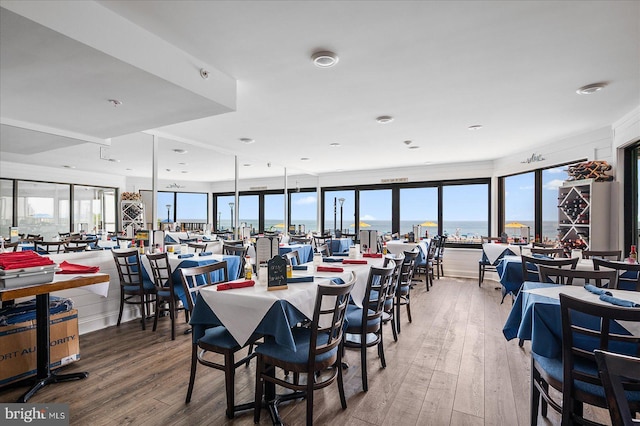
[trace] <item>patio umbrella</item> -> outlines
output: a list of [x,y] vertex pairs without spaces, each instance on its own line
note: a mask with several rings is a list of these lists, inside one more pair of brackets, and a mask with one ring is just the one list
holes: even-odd
[[275,228],[283,228],[286,226],[282,223],[278,223],[278,224],[272,226]]
[[437,223],[430,221],[426,221],[422,223],[421,222],[420,226],[429,227],[436,227],[438,226]]
[[[360,221],[359,224],[359,228],[371,227],[369,226],[372,226],[366,223],[367,222]],[[351,224],[350,227],[355,227],[355,224]]]
[[518,222],[510,222],[505,225],[506,228],[520,228],[528,226],[523,224],[522,224]]

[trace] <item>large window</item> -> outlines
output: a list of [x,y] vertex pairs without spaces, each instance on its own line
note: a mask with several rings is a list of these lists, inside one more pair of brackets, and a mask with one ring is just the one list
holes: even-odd
[[280,231],[284,231],[285,214],[284,207],[284,194],[264,194],[264,230]]
[[243,226],[251,228],[253,230],[257,230],[259,227],[259,195],[241,195],[239,198],[239,226]]
[[214,218],[216,222],[216,228],[218,231],[225,230],[233,230],[233,217],[235,213],[235,197],[231,195],[216,196],[216,217]]
[[203,228],[207,222],[208,214],[208,193],[186,193],[178,192],[175,197],[176,201],[176,220],[182,224],[189,224],[188,230],[189,229]]
[[18,213],[18,227],[20,233],[41,235],[46,240],[50,240],[62,232],[70,232],[70,185],[66,184],[44,183],[38,182],[18,181],[18,197],[17,201]]
[[290,195],[290,207],[291,215],[290,224],[296,226],[296,230],[300,229],[304,232],[309,232],[318,231],[317,216],[317,209],[318,197],[316,191],[311,191],[307,192],[292,192]]
[[99,233],[104,230],[115,231],[115,189],[77,185],[74,185],[74,219],[73,232]]
[[400,225],[399,232],[403,235],[413,231],[413,225],[421,225],[424,235],[436,235],[438,231],[438,189],[435,187],[421,187],[419,188],[400,188]]
[[504,178],[504,223],[502,223],[502,228],[511,241],[519,241],[522,237],[526,237],[529,241],[531,232],[535,231],[535,174],[532,172],[509,176]]
[[554,242],[558,240],[558,189],[568,177],[567,168],[566,167],[556,167],[542,170],[542,226],[541,241],[546,242]]
[[333,232],[335,230],[348,230],[348,233],[354,233],[356,230],[355,217],[355,190],[340,190],[338,191],[326,191],[324,194],[324,230]]
[[468,185],[444,185],[442,188],[442,217],[443,222],[442,226],[443,234],[448,236],[447,243],[479,243],[481,235],[487,235],[489,228],[489,188],[488,184],[470,184]]
[[11,180],[0,179],[0,236],[5,237],[9,236],[9,229],[13,224],[13,181]]
[[377,230],[379,234],[392,233],[392,189],[381,189],[379,190],[361,190],[359,193],[359,229],[368,229]]

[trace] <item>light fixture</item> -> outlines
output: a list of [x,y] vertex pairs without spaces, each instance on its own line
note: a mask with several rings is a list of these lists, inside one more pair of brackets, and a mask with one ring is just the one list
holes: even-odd
[[164,170],[168,171],[166,172],[171,172],[171,169],[168,168]]
[[402,142],[406,145],[409,145],[413,142],[410,140],[406,140]]
[[115,99],[109,99],[108,102],[112,104],[114,107],[118,107],[118,106],[122,105],[122,101]]
[[244,162],[243,167],[249,167],[252,165],[249,163],[245,163]]
[[395,119],[392,117],[387,115],[383,115],[376,118],[376,121],[379,123],[384,124],[392,122]]
[[241,138],[239,139],[242,143],[247,144],[251,144],[255,142],[255,140],[250,138]]
[[602,82],[598,82],[600,83],[595,83],[583,86],[576,90],[576,93],[582,95],[588,95],[593,94],[605,88],[607,84],[608,83]]
[[185,170],[181,171],[181,173],[186,174],[190,172],[188,171]]
[[420,147],[416,145],[412,146],[407,147],[410,149],[419,149]]
[[111,162],[119,163],[120,161],[119,159],[111,158],[109,158],[108,161]]
[[178,165],[188,166],[187,165],[189,164],[185,162],[179,162]]
[[209,78],[209,71],[203,68],[202,67],[199,71],[201,78],[205,79],[205,80]]
[[342,145],[339,143],[335,142],[333,143],[332,143],[328,146],[333,147],[339,147]]
[[468,130],[473,131],[479,130],[483,128],[483,126],[481,125],[472,125],[468,127]]
[[173,149],[173,153],[174,152],[178,154],[184,154],[188,152],[187,150],[183,149]]
[[61,167],[69,169],[75,169],[76,167],[77,166],[69,165],[64,165]]
[[318,51],[311,56],[312,61],[317,67],[322,68],[326,68],[331,67],[337,64],[339,60],[338,56],[334,52],[326,51]]
[[303,161],[308,161],[311,159],[307,157],[301,157],[300,160]]
[[133,171],[133,169],[131,168],[127,168],[124,170],[129,171]]

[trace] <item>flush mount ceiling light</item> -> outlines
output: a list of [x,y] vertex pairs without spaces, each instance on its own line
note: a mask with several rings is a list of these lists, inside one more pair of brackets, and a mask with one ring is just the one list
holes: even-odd
[[308,161],[311,159],[307,157],[301,157],[300,160],[303,161]]
[[251,167],[251,164],[249,163],[245,163],[244,162],[243,167]]
[[242,143],[247,144],[251,144],[255,142],[255,140],[250,138],[241,138],[239,139]]
[[188,152],[187,150],[183,149],[173,149],[173,153],[174,152],[178,154],[184,154]]
[[582,95],[588,95],[593,94],[605,88],[607,84],[608,83],[600,82],[599,83],[595,83],[583,86],[576,90],[576,93]]
[[406,140],[402,142],[406,145],[409,145],[413,142],[410,140]]
[[407,148],[412,149],[419,149],[420,147],[415,145],[414,146],[410,146]]
[[69,165],[64,165],[61,167],[69,169],[75,169],[76,167],[77,166]]
[[130,168],[127,168],[124,170],[128,171],[132,171],[134,169]]
[[322,68],[326,68],[331,67],[337,64],[339,60],[338,56],[334,52],[326,51],[318,51],[311,56],[312,61],[317,67]]
[[109,158],[108,161],[118,163],[121,161],[119,159],[111,158]]
[[188,171],[185,170],[181,171],[181,173],[186,174],[190,172]]
[[472,131],[476,131],[481,129],[484,127],[481,125],[472,125],[468,127],[468,130]]
[[114,107],[118,107],[118,106],[122,105],[122,101],[114,99],[109,99],[108,102],[112,104]]
[[185,162],[180,162],[177,164],[185,166],[189,164]]
[[394,119],[393,117],[385,115],[375,118],[378,123],[384,124],[392,122]]
[[171,172],[171,169],[168,168],[164,170],[168,171],[166,172]]
[[202,79],[206,79],[205,80],[209,78],[209,71],[203,68],[199,70],[200,75]]
[[328,145],[331,147],[339,147],[342,145],[339,143],[335,142]]

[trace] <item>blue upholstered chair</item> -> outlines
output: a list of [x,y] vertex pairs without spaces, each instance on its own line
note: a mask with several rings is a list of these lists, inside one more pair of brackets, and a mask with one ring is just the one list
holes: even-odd
[[412,322],[410,303],[410,295],[411,287],[416,260],[419,253],[417,247],[413,250],[409,251],[404,251],[404,259],[402,263],[398,287],[396,293],[395,307],[396,311],[395,314],[397,333],[401,332],[400,312],[402,306],[406,306],[409,323]]
[[596,350],[595,355],[598,366],[598,371],[603,383],[611,420],[613,425],[622,425],[627,426],[638,425],[637,420],[634,424],[633,416],[627,400],[625,389],[629,389],[635,381],[635,387],[640,383],[640,358],[622,355],[604,351]]
[[617,289],[635,291],[640,291],[640,264],[635,264],[624,262],[615,262],[597,258],[593,258],[594,270],[615,270],[618,275],[617,282]]
[[145,321],[147,316],[150,312],[151,303],[155,303],[156,295],[156,288],[153,282],[143,279],[142,271],[139,254],[135,248],[130,250],[114,250],[112,252],[118,273],[120,282],[120,304],[117,325],[118,327],[121,321],[124,305],[129,304],[139,305],[141,310],[142,318],[142,329],[145,330]]
[[396,263],[392,260],[388,260],[386,267],[379,268],[375,267],[370,268],[365,295],[361,308],[350,304],[347,310],[347,325],[345,342],[344,347],[359,348],[361,356],[361,370],[363,390],[367,392],[368,388],[366,357],[367,348],[376,346],[382,367],[387,367],[384,355],[382,320],[388,287],[392,284]]
[[[226,416],[230,419],[234,418],[236,412],[253,408],[253,402],[239,405],[235,404],[235,369],[245,363],[256,355],[250,349],[249,354],[236,362],[235,354],[243,348],[232,336],[224,326],[218,326],[207,329],[203,337],[194,336],[192,343],[192,352],[190,378],[185,403],[190,403],[195,380],[196,371],[198,363],[224,372],[227,407],[226,408]],[[180,269],[182,285],[187,301],[189,312],[192,312],[200,290],[204,287],[228,281],[227,261],[223,261],[202,266]],[[221,363],[208,354],[212,353],[223,355],[223,363]],[[253,336],[247,344],[251,344],[260,336]]]
[[[541,415],[546,418],[547,404],[562,414],[562,425],[579,424],[595,424],[583,418],[583,403],[603,408],[607,407],[605,392],[600,378],[594,353],[596,349],[637,356],[640,352],[640,343],[636,336],[625,334],[625,330],[615,321],[627,321],[640,322],[640,309],[593,303],[560,294],[560,303],[562,327],[562,358],[548,358],[532,353],[531,384],[531,425],[536,425],[540,400],[542,398]],[[638,384],[626,395],[632,410],[636,412],[640,411],[640,387]],[[562,403],[552,398],[548,391],[550,386],[562,393]],[[572,275],[578,271],[560,270]],[[585,273],[585,278],[591,271],[580,271]]]
[[[178,308],[179,297],[172,277],[172,272],[167,253],[147,254],[146,256],[151,268],[152,276],[156,289],[156,301],[154,319],[153,331],[156,331],[159,314],[168,311],[171,322],[171,340],[175,340],[175,322],[177,318],[177,314],[179,310],[185,310],[185,319],[188,323],[189,312],[185,306]],[[183,288],[179,283],[179,288]]]
[[[284,387],[295,391],[294,395],[287,395],[287,399],[298,397],[306,397],[306,425],[313,425],[313,391],[327,386],[337,380],[342,409],[346,409],[346,400],[344,391],[341,365],[344,324],[350,293],[355,282],[355,274],[352,273],[350,281],[344,284],[328,285],[318,285],[313,317],[309,327],[293,329],[296,350],[292,350],[279,345],[272,340],[267,340],[256,348],[257,358],[254,422],[259,423],[264,388],[267,383]],[[288,381],[276,375],[275,368],[293,372],[295,377],[306,373],[306,383],[300,384],[298,380]],[[314,372],[322,372],[316,377]],[[277,397],[272,403],[277,404]],[[327,370],[328,366],[334,368]]]

